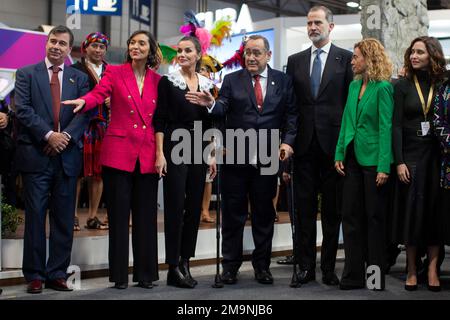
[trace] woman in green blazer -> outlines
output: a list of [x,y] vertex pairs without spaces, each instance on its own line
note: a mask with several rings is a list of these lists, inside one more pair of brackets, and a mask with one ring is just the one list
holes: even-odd
[[[368,285],[370,289],[380,290],[384,289],[385,252],[385,233],[386,213],[388,208],[389,190],[387,184],[393,159],[391,139],[393,107],[393,88],[389,81],[392,71],[392,66],[380,42],[374,39],[366,39],[355,44],[352,64],[355,80],[350,84],[349,93],[343,116],[340,133],[335,156],[335,166],[338,173],[344,176],[342,207],[344,246],[346,260],[340,286],[344,290],[362,288],[366,286],[366,267],[372,266],[368,271]],[[374,277],[370,277],[374,271]]]

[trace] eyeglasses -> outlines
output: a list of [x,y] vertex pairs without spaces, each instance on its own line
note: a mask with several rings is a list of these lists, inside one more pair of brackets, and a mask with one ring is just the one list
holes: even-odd
[[264,54],[265,52],[265,50],[263,51],[255,49],[253,50],[248,49],[244,51],[244,54],[245,56],[249,56],[253,55],[257,58]]

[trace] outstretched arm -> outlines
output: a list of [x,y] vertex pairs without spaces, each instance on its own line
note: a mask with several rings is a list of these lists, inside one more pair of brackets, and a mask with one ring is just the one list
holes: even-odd
[[65,105],[70,105],[74,107],[74,113],[81,111],[85,112],[94,108],[104,103],[106,99],[110,97],[112,92],[114,80],[114,73],[112,67],[108,66],[103,77],[93,90],[77,99],[73,100],[66,100],[61,103]]

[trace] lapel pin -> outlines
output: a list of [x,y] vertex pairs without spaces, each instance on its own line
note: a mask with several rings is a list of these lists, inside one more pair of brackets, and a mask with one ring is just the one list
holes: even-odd
[[271,84],[274,85],[275,85],[275,82],[272,81]]
[[69,80],[71,83],[75,83],[75,80],[73,78],[69,78]]

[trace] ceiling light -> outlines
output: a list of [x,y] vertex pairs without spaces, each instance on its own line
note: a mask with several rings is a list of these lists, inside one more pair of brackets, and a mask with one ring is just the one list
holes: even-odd
[[345,4],[349,7],[354,8],[358,8],[359,6],[359,4],[355,2],[351,1],[349,2],[348,2]]

